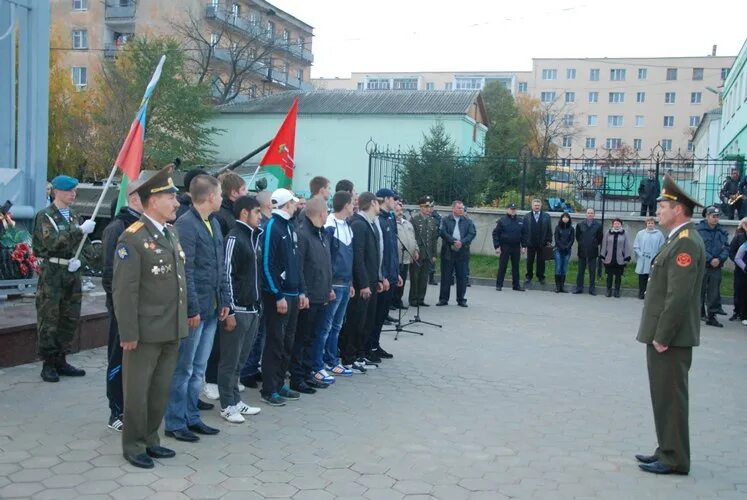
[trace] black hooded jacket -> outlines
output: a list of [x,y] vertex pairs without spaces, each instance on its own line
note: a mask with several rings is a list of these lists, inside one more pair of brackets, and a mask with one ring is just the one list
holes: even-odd
[[107,304],[111,305],[113,269],[114,256],[117,243],[119,238],[130,225],[140,219],[140,214],[134,210],[128,207],[122,207],[119,212],[103,231],[102,242],[102,260],[103,266],[102,285],[107,295]]

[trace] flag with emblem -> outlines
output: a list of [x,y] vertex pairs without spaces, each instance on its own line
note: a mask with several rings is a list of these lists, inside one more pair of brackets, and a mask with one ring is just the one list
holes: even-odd
[[114,164],[122,171],[122,180],[118,197],[117,210],[126,205],[127,197],[126,193],[128,183],[139,178],[144,147],[144,138],[148,104],[161,75],[166,56],[163,54],[146,89],[139,108],[128,134]]
[[295,141],[296,123],[299,100],[297,96],[293,102],[288,113],[259,165],[264,171],[273,175],[278,179],[278,188],[291,188],[295,164],[294,160],[295,156]]

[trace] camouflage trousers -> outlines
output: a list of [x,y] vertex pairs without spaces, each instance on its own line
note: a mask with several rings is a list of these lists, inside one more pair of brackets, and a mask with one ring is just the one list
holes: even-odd
[[37,286],[36,299],[38,339],[38,354],[44,361],[54,361],[59,357],[68,353],[81,313],[81,304],[82,298],[80,272],[72,273],[67,270],[67,266],[50,263],[42,266]]

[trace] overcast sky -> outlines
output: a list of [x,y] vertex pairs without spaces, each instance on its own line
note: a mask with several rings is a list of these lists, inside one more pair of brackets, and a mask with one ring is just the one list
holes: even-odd
[[269,0],[274,4],[314,27],[312,77],[349,77],[351,72],[530,70],[532,57],[621,57],[694,56],[710,54],[712,45],[718,44],[718,55],[736,55],[747,37],[747,2],[736,0],[684,1],[662,0],[515,0],[510,2],[498,0],[377,0],[372,2],[357,0]]

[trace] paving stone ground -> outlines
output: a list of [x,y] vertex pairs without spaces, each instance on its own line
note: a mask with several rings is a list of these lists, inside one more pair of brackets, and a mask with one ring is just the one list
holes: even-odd
[[[88,369],[88,377],[47,384],[40,382],[38,362],[0,371],[0,498],[165,498],[273,498],[316,499],[347,498],[387,499],[538,498],[544,499],[747,498],[747,399],[744,382],[747,375],[747,328],[728,321],[723,329],[704,327],[690,373],[692,470],[688,477],[656,477],[637,471],[633,453],[654,451],[655,439],[645,368],[644,347],[634,341],[642,302],[635,299],[564,295],[541,292],[519,293],[475,286],[468,290],[469,310],[453,306],[423,308],[423,319],[443,323],[443,329],[418,325],[423,337],[404,333],[396,343],[391,332],[383,335],[383,346],[397,356],[370,374],[339,380],[333,387],[280,409],[263,406],[262,413],[240,426],[223,422],[215,411],[204,414],[204,421],[221,429],[221,434],[191,445],[164,438],[162,443],[177,450],[177,458],[160,461],[152,471],[137,470],[122,460],[119,434],[106,428],[108,413],[104,390],[105,348],[73,355],[73,362]],[[257,391],[245,393],[245,401],[260,405]],[[431,286],[428,299],[433,303],[436,289]]]

